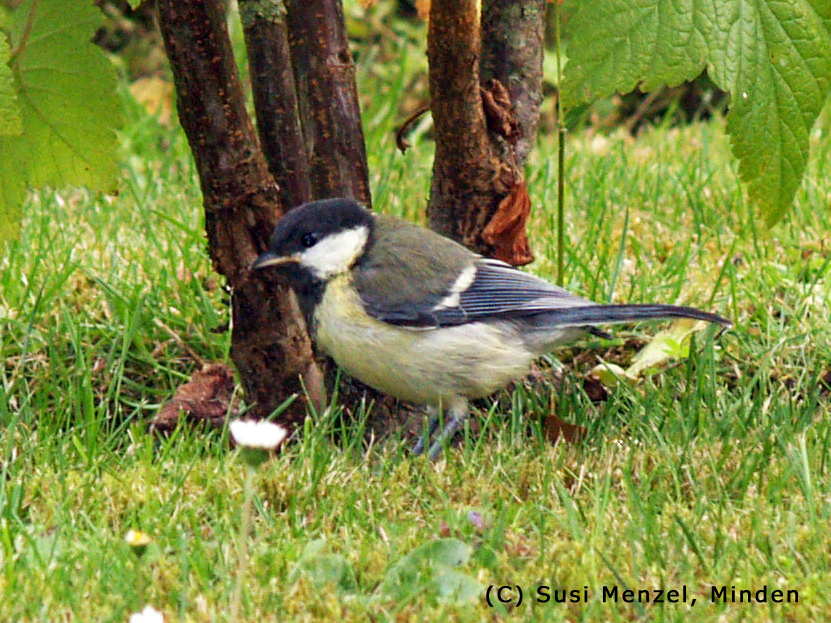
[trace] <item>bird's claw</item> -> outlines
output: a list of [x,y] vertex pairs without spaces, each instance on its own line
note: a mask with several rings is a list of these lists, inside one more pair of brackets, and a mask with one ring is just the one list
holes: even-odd
[[[442,431],[431,445],[429,451],[428,456],[430,461],[435,461],[441,454],[445,444],[450,442],[456,434],[462,427],[467,417],[467,414],[452,414]],[[434,416],[431,420],[425,435],[419,438],[412,451],[413,456],[418,456],[422,454],[426,446],[439,424],[439,418]]]

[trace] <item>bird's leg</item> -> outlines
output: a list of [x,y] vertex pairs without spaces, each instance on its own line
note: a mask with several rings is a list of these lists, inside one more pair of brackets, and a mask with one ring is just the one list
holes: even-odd
[[431,406],[426,407],[427,414],[430,418],[428,426],[413,448],[412,451],[413,456],[418,456],[422,454],[426,445],[430,440],[433,434],[439,425],[439,417],[438,408]]
[[449,418],[442,431],[433,443],[428,454],[430,461],[435,461],[441,454],[445,444],[450,442],[463,425],[469,416],[469,407],[466,399],[461,399],[448,405]]

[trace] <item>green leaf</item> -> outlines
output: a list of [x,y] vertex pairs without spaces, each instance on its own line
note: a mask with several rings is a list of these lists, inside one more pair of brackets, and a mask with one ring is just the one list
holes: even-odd
[[5,36],[0,33],[0,166],[2,170],[0,174],[0,241],[13,238],[17,232],[17,226],[21,216],[20,207],[26,196],[26,183],[21,171],[20,162],[15,158],[8,159],[5,154],[12,155],[7,145],[9,136],[19,136],[23,129],[19,106],[13,84],[12,72],[8,64],[11,56],[11,51]]
[[439,602],[460,605],[476,602],[485,590],[485,586],[479,581],[468,575],[447,567],[437,567],[433,579]]
[[689,354],[689,345],[692,334],[707,328],[708,324],[702,321],[687,319],[680,319],[673,322],[668,329],[663,330],[656,334],[645,347],[636,354],[626,372],[626,376],[636,378],[655,370],[669,361],[676,359],[685,359]]
[[630,366],[626,369],[611,363],[604,362],[595,366],[590,373],[596,376],[607,386],[616,386],[622,381],[631,384],[637,383],[641,377],[647,376],[672,360],[683,359],[689,356],[689,348],[692,334],[704,330],[709,326],[706,322],[689,319],[680,319],[673,322],[668,328],[657,333],[633,358]]
[[472,546],[459,540],[451,538],[444,538],[429,541],[418,546],[399,561],[396,566],[415,566],[423,563],[438,564],[449,567],[461,566],[469,561],[472,553]]
[[457,539],[446,538],[426,542],[411,551],[389,569],[380,589],[380,595],[400,603],[408,601],[423,593],[433,596],[440,602],[460,604],[472,602],[479,598],[485,586],[473,578],[454,569],[470,560],[473,550],[471,546]]
[[821,109],[831,87],[831,3],[826,0],[599,0],[590,3],[578,2],[568,23],[569,55],[562,86],[563,102],[568,108],[618,91],[627,92],[638,86],[648,91],[663,83],[671,86],[696,76],[705,68],[719,86],[732,94],[732,101],[727,127],[735,155],[740,159],[740,176],[748,184],[750,199],[762,208],[770,225],[780,218],[791,205],[807,161],[809,132]]
[[22,123],[16,94],[13,85],[12,73],[8,63],[11,57],[11,52],[6,38],[0,35],[0,135],[18,135],[22,133]]
[[303,577],[307,578],[314,587],[320,590],[333,586],[343,593],[354,593],[357,587],[357,581],[354,571],[347,561],[341,556],[326,552],[326,539],[317,539],[307,544],[301,557],[289,576],[289,582],[293,584]]
[[18,232],[19,224],[22,214],[22,205],[26,198],[27,190],[23,161],[12,156],[13,152],[11,145],[19,142],[15,138],[0,135],[0,243],[15,238]]
[[[751,202],[763,206],[768,223],[772,224],[781,218],[791,205],[807,162],[810,130],[821,110],[831,83],[831,34],[819,15],[806,1],[776,2],[759,3],[759,11],[749,11],[744,7],[738,23],[744,26],[740,34],[724,32],[726,55],[724,66],[715,66],[712,73],[714,81],[733,94],[727,127],[734,153],[740,160],[740,176],[748,183]],[[831,12],[829,0],[815,0],[817,6],[824,3],[826,12]],[[728,73],[727,66],[735,70]]]
[[91,2],[72,0],[27,0],[16,9],[12,16],[10,64],[22,125],[22,133],[14,136],[0,136],[0,236],[13,235],[16,230],[26,187],[84,185],[93,190],[114,190],[117,172],[115,157],[117,145],[115,130],[121,123],[121,110],[115,97],[116,78],[114,69],[101,51],[90,40],[103,17]]

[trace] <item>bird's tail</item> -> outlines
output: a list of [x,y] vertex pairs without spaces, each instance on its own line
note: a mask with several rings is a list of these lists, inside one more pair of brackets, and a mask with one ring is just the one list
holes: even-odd
[[693,308],[661,304],[635,304],[605,305],[599,304],[559,309],[549,315],[549,320],[558,326],[579,326],[612,324],[673,318],[687,318],[701,320],[719,325],[727,329],[732,327],[732,322],[718,315]]

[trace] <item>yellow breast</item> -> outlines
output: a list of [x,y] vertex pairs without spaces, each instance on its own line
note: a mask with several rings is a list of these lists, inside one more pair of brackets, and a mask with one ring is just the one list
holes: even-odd
[[366,314],[357,292],[350,286],[347,275],[340,275],[329,282],[315,313],[315,340],[318,346],[327,353],[348,373],[368,385],[406,401],[423,404],[438,404],[458,397],[475,398],[485,396],[528,372],[535,356],[524,347],[511,323],[475,323],[446,328],[411,329],[389,325]]

